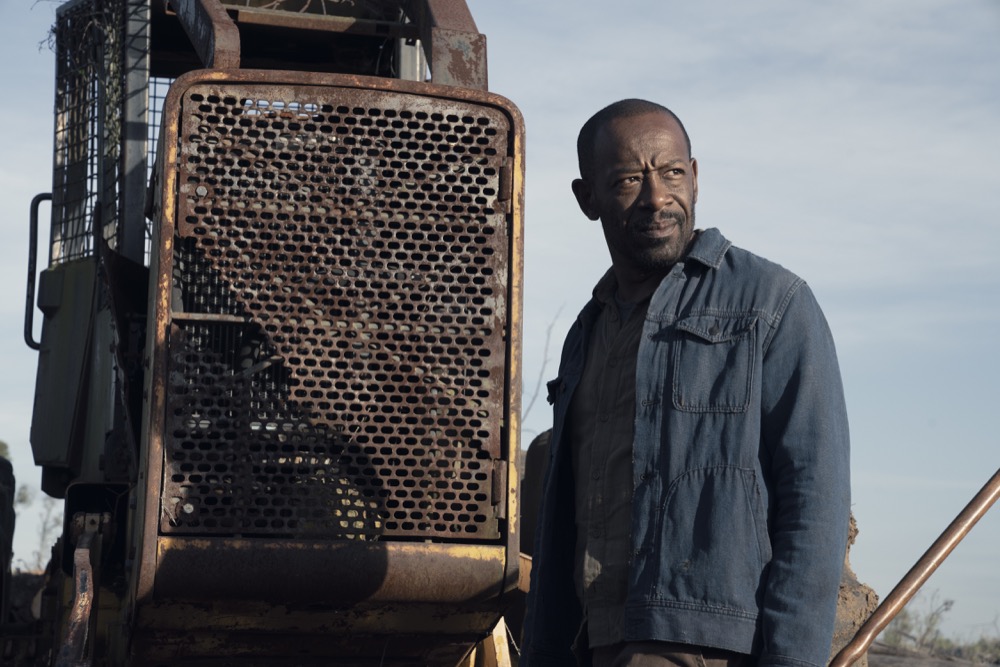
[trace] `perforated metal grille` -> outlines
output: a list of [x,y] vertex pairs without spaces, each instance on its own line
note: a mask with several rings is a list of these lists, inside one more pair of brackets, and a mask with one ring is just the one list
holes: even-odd
[[174,261],[174,322],[171,333],[162,531],[172,532],[370,539],[396,537],[496,539],[506,489],[499,471],[505,405],[508,233],[507,169],[509,120],[493,107],[395,93],[313,87],[196,86],[189,89],[183,102],[177,236]]

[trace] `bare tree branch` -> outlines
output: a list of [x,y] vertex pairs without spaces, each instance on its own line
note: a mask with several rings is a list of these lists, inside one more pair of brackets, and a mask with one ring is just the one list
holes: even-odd
[[526,421],[540,393],[545,376],[545,372],[549,361],[549,354],[552,332],[564,306],[560,306],[547,328],[543,353],[543,360],[539,370],[535,386],[528,404],[522,411],[522,424]]

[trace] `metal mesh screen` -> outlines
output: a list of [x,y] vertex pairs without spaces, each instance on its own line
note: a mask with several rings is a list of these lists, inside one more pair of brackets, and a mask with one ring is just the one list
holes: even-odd
[[198,84],[188,90],[182,103],[177,236],[173,261],[173,300],[161,531],[175,533],[312,537],[331,539],[431,538],[497,540],[506,487],[501,466],[507,356],[508,156],[509,119],[492,107],[404,94],[350,89]]
[[121,108],[123,92],[122,39],[125,0],[79,0],[60,7],[55,28],[56,64],[56,114],[51,246],[50,259],[55,264],[91,255],[94,251],[95,219],[101,234],[114,248],[118,217],[119,158],[121,138]]

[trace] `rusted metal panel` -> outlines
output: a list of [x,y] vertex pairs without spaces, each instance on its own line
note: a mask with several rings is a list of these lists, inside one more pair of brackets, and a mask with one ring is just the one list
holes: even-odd
[[238,29],[218,0],[167,0],[169,5],[176,13],[195,50],[205,67],[223,69],[236,68],[240,67],[240,38]]
[[436,27],[431,29],[429,38],[431,46],[430,63],[432,81],[439,84],[466,87],[486,90],[488,86],[486,50],[486,39],[484,35],[457,31]]
[[[508,457],[507,534],[509,553],[516,554],[520,553],[521,513],[519,503],[520,465],[521,401],[521,389],[523,385],[522,364],[522,339],[523,315],[520,305],[523,301],[523,229],[525,198],[524,180],[525,174],[525,150],[523,129],[511,134],[511,153],[513,157],[509,164],[510,182],[510,222],[511,249],[508,259],[508,300],[517,306],[510,309],[510,338],[518,342],[510,348],[510,360],[506,375],[509,410],[507,422]],[[519,579],[520,559],[512,556],[506,561],[505,585],[513,587]],[[518,118],[512,125],[520,127],[521,122]]]
[[156,153],[157,164],[153,174],[154,194],[151,211],[154,222],[150,264],[149,300],[152,323],[147,329],[146,376],[147,381],[144,390],[144,423],[146,431],[139,454],[138,483],[135,492],[135,515],[137,523],[129,537],[129,564],[134,570],[128,581],[135,587],[129,596],[132,601],[141,603],[151,598],[156,568],[156,542],[159,526],[161,480],[163,473],[163,453],[169,355],[168,334],[171,321],[172,259],[174,252],[174,220],[176,216],[177,167],[179,150],[177,132],[180,114],[179,96],[172,90],[167,95],[162,108],[162,125]]
[[200,539],[161,537],[158,541],[158,568],[155,595],[158,599],[215,600],[257,600],[281,604],[312,604],[327,603],[347,607],[363,602],[421,602],[448,605],[488,600],[498,595],[506,555],[504,547],[405,543],[344,541],[340,543],[216,538]]
[[389,641],[384,664],[454,665],[497,622],[503,592],[516,584],[516,414],[519,396],[523,132],[517,108],[493,94],[409,82],[304,73],[208,70],[177,80],[165,103],[158,180],[155,300],[144,507],[133,650],[141,664],[191,664],[218,651],[220,641],[262,657],[252,664],[310,664],[378,664]]
[[244,664],[255,665],[310,666],[455,667],[464,655],[494,627],[499,616],[496,611],[462,605],[365,605],[327,608],[262,605],[252,603],[208,605],[182,602],[150,606],[139,618],[133,637],[133,663],[147,667],[218,664],[218,656]]
[[485,36],[480,34],[464,0],[423,0],[421,23],[422,38],[430,65],[432,81],[438,84],[458,86],[482,90],[488,89],[486,42]]
[[[135,632],[133,662],[148,667],[219,665],[219,655],[229,664],[294,667],[454,667],[485,634],[481,628],[491,628],[496,622],[496,614],[467,614],[460,608],[450,615],[439,607],[341,609],[322,614],[284,607],[253,608],[249,616],[257,620],[253,627],[225,627],[225,620],[247,615],[247,609],[221,609],[211,612],[202,606],[185,605],[153,610]],[[308,624],[309,618],[325,620],[322,626]],[[186,621],[184,628],[175,627],[178,617]]]
[[433,99],[405,92],[297,85],[253,85],[239,83],[190,85],[183,100],[173,281],[173,306],[161,531],[180,534],[249,534],[361,539],[405,536],[496,540],[507,500],[492,492],[494,462],[501,457],[506,411],[509,323],[510,202],[501,193],[501,171],[510,158],[508,114],[478,102]]

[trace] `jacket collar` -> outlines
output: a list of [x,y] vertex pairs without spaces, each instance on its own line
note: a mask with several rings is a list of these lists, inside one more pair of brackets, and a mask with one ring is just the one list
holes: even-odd
[[[695,261],[708,268],[717,269],[721,266],[725,255],[732,243],[725,238],[717,228],[710,228],[702,231],[698,231],[689,251],[681,263]],[[592,294],[594,307],[612,304],[617,287],[617,280],[613,267],[608,269],[594,288]]]
[[696,261],[712,269],[718,269],[721,265],[725,255],[732,244],[721,233],[717,228],[710,228],[698,233],[685,259],[687,261]]

